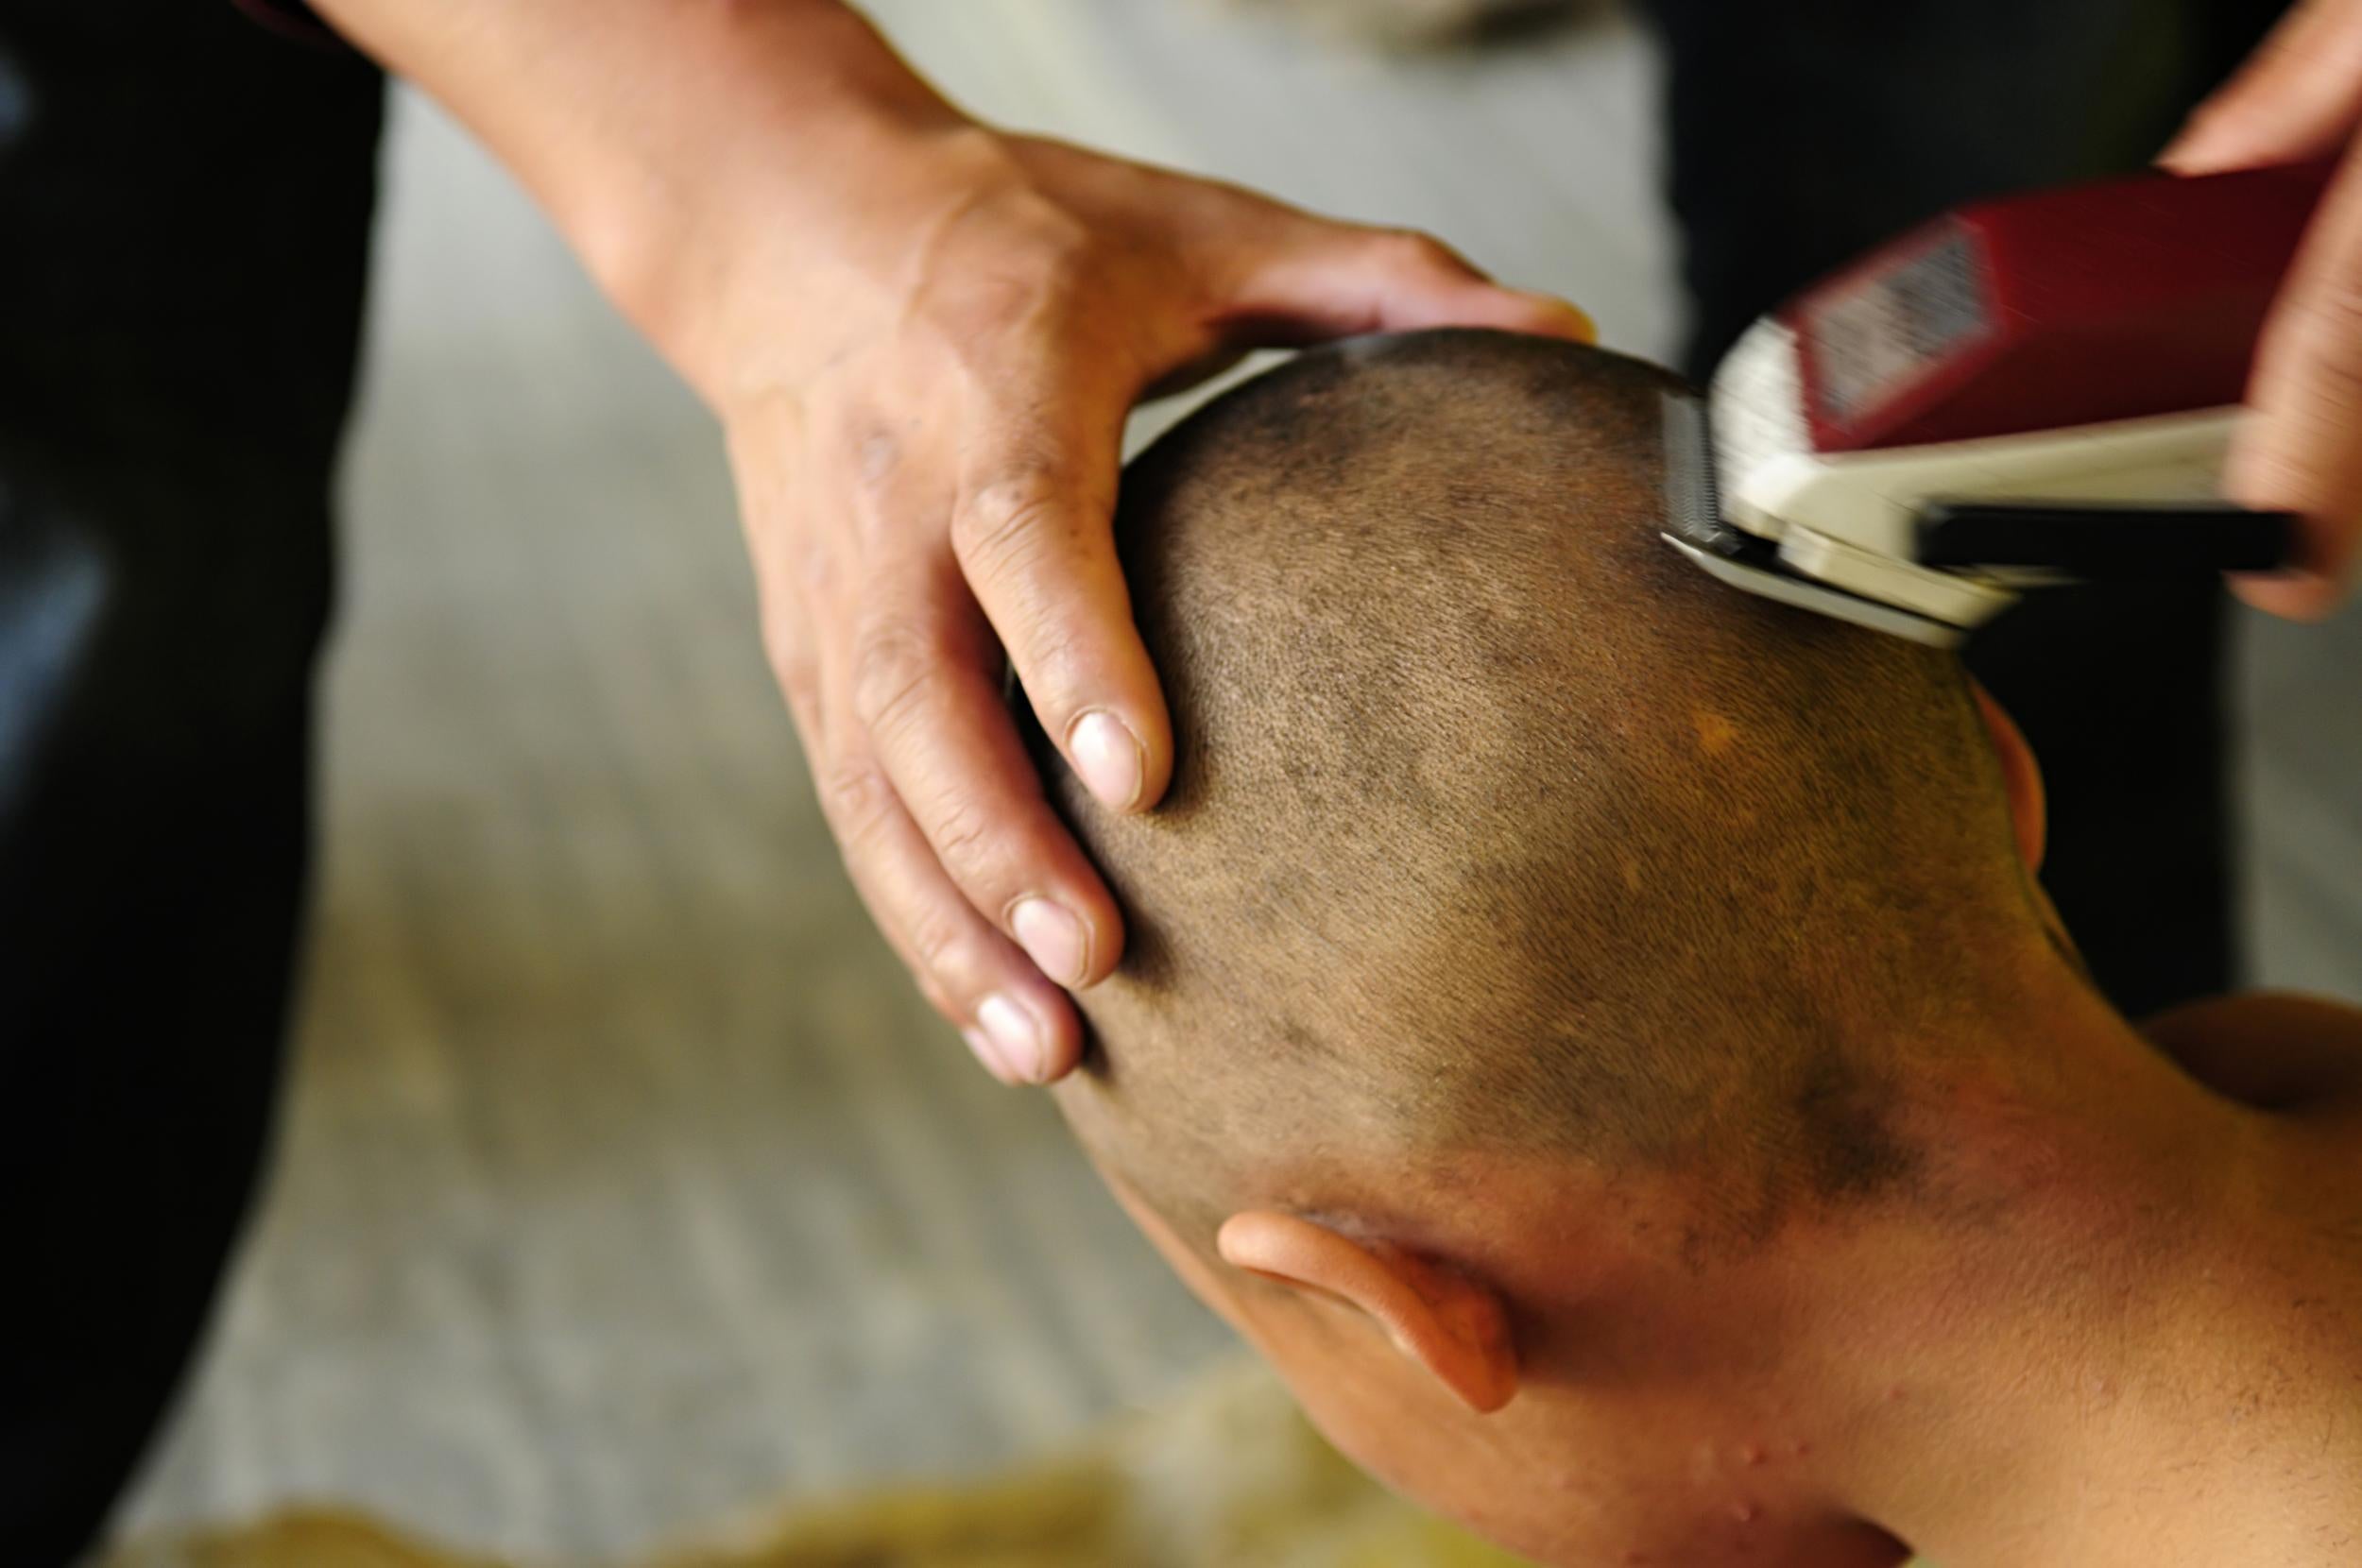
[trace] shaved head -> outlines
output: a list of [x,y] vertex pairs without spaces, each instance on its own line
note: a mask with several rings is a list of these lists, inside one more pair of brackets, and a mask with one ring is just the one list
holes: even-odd
[[1313,350],[1209,402],[1126,470],[1116,526],[1140,627],[1170,696],[1178,760],[1164,805],[1138,818],[1104,812],[1053,761],[1053,793],[1125,907],[1129,946],[1116,976],[1080,998],[1093,1035],[1089,1061],[1060,1100],[1094,1154],[1200,1245],[1250,1183],[1317,1182],[1322,1171],[1377,1159],[1447,1172],[1458,1154],[1506,1150],[1711,1177],[1737,1231],[1760,1236],[1796,1203],[1856,1201],[1909,1185],[1921,1160],[1894,1114],[1897,1041],[1938,1037],[1993,989],[1994,966],[2044,941],[2013,848],[2007,801],[1963,673],[1950,656],[1752,599],[1710,580],[1664,544],[1659,398],[1675,382],[1652,366],[1561,341],[1452,330]]

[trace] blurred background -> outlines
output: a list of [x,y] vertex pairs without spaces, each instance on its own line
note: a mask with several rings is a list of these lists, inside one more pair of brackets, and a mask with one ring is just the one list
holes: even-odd
[[[916,997],[844,880],[762,657],[716,428],[602,303],[536,211],[433,105],[402,92],[392,123],[363,414],[345,466],[344,613],[329,673],[325,844],[298,1058],[274,1175],[199,1373],[123,1521],[142,1533],[335,1499],[482,1552],[555,1561],[611,1559],[765,1503],[984,1472],[1066,1443],[1116,1413],[1166,1408],[1235,1351],[1103,1196],[1043,1097],[998,1088]],[[1654,61],[1638,30],[1610,9],[1563,6],[1476,44],[1405,52],[1340,37],[1275,0],[881,0],[866,7],[924,72],[985,117],[1245,182],[1334,213],[1431,229],[1506,279],[1583,303],[1614,348],[1663,356],[1679,331],[1669,231],[1655,195]],[[2262,979],[2362,997],[2362,815],[2354,809],[2362,618],[2317,629],[2247,623],[2239,660],[2251,946]]]

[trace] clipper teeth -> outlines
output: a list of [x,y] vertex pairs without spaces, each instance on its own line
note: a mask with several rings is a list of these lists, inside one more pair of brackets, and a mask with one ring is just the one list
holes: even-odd
[[1703,400],[1694,394],[1668,391],[1662,395],[1664,485],[1669,532],[1696,548],[1720,554],[1730,554],[1736,541],[1720,512],[1713,446]]

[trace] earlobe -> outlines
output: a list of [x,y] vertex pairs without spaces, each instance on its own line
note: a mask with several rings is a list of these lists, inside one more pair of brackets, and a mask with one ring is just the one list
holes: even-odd
[[1232,1216],[1218,1233],[1217,1248],[1224,1263],[1292,1288],[1352,1307],[1384,1331],[1399,1353],[1432,1374],[1472,1410],[1488,1414],[1505,1406],[1517,1389],[1516,1359],[1504,1304],[1493,1288],[1446,1265],[1387,1241],[1356,1238],[1297,1216],[1255,1210]]
[[1972,678],[1971,688],[2001,770],[2011,813],[2019,855],[2029,871],[2040,871],[2046,847],[2046,798],[2038,762],[2013,719],[1982,686]]

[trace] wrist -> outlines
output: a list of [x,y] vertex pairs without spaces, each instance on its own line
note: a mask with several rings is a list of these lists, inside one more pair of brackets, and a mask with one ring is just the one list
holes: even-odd
[[609,137],[574,141],[543,199],[602,290],[712,402],[727,361],[751,330],[771,341],[822,326],[848,281],[886,278],[955,187],[993,159],[997,139],[914,76],[860,16],[834,3],[762,6],[697,4],[656,90],[635,78],[630,123]]
[[[709,303],[744,282],[750,252],[762,252],[755,264],[797,271],[843,247],[864,215],[926,166],[929,146],[969,122],[916,77],[866,22],[841,0],[311,0],[343,35],[441,100],[529,188],[604,290],[693,380]],[[772,276],[765,287],[792,290],[796,278]]]

